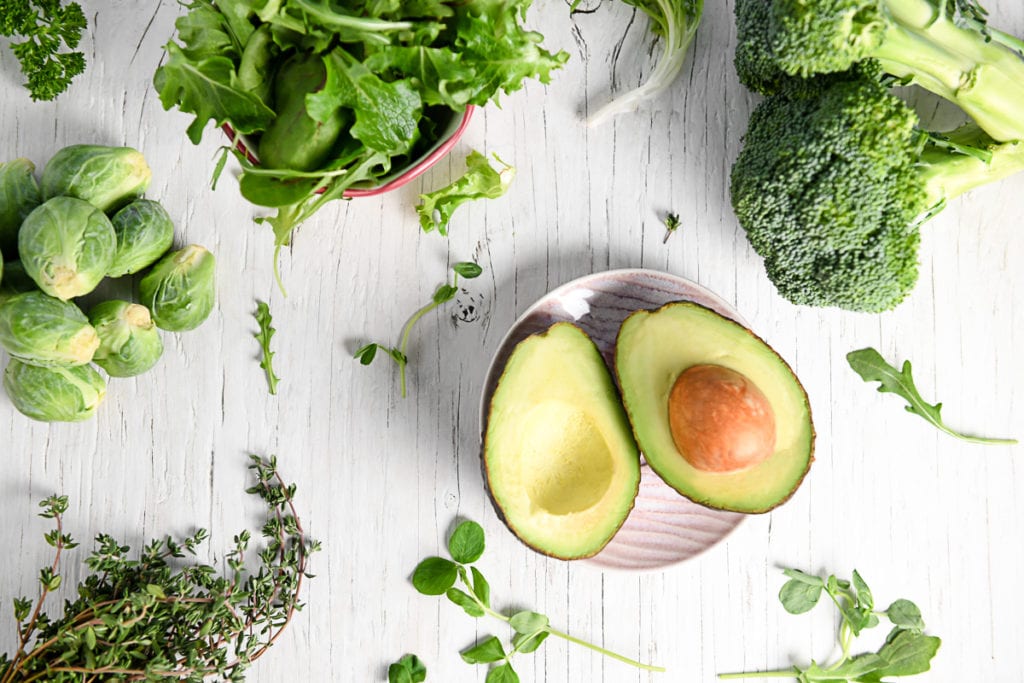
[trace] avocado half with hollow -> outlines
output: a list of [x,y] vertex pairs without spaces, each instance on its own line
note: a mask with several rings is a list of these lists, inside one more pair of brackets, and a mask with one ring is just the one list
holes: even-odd
[[623,400],[636,440],[650,467],[682,495],[708,507],[748,513],[765,512],[783,503],[795,492],[813,461],[814,433],[807,394],[788,365],[770,346],[743,326],[698,304],[678,301],[654,311],[635,311],[621,326],[616,345],[615,365]]
[[491,399],[484,441],[483,466],[493,502],[508,527],[527,545],[545,554],[564,560],[593,556],[605,546],[626,519],[637,495],[640,477],[639,452],[611,376],[598,349],[583,331],[569,323],[557,323],[545,332],[528,337],[514,348]]

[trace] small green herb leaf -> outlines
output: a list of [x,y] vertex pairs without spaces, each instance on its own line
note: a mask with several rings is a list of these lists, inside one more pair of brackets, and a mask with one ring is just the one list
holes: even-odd
[[454,298],[458,291],[457,287],[447,284],[445,284],[438,287],[433,296],[433,300],[434,304],[439,305],[448,302]]
[[428,557],[419,564],[414,571],[412,582],[417,591],[425,595],[442,595],[452,588],[457,578],[457,568],[454,563],[446,559],[438,557]]
[[792,614],[800,614],[811,610],[819,600],[824,586],[820,581],[817,585],[805,582],[797,578],[792,578],[783,585],[779,593],[779,599],[786,611]]
[[388,683],[423,683],[426,679],[427,671],[425,666],[419,658],[413,654],[408,654],[403,656],[400,660],[390,665],[388,671]]
[[503,167],[499,169],[492,168],[487,157],[476,151],[472,151],[466,159],[467,167],[466,173],[451,184],[437,191],[420,195],[421,203],[416,209],[418,213],[421,227],[425,233],[436,229],[443,235],[447,234],[449,222],[454,211],[463,204],[469,201],[482,198],[497,198],[504,195],[515,175],[515,169],[494,155],[494,159]]
[[365,366],[372,363],[376,355],[379,345],[375,343],[369,343],[356,351],[353,357]]
[[674,213],[668,213],[663,222],[666,228],[666,233],[662,243],[667,243],[668,240],[680,226],[680,220],[678,214]]
[[452,266],[454,272],[465,279],[474,279],[478,277],[482,274],[482,267],[474,262],[458,262]]
[[867,348],[850,352],[846,357],[852,369],[866,382],[876,381],[880,383],[879,393],[894,393],[905,399],[909,403],[905,407],[907,411],[923,418],[941,431],[964,441],[982,444],[1017,444],[1017,439],[992,438],[972,436],[958,432],[945,425],[940,417],[942,403],[929,404],[922,398],[915,385],[910,361],[905,361],[901,371],[889,365],[875,349]]
[[486,676],[485,683],[519,683],[520,679],[509,663],[507,662],[490,670]]
[[869,588],[860,575],[857,570],[853,570],[852,575],[852,586],[856,589],[858,601],[863,608],[870,611],[874,607],[873,596]]
[[487,581],[480,571],[473,567],[471,568],[473,579],[472,588],[477,597],[484,606],[490,607],[490,587]]
[[467,614],[475,618],[482,617],[485,613],[483,609],[465,592],[457,588],[452,587],[446,591],[446,595],[451,602],[463,608]]
[[463,660],[470,664],[483,664],[496,662],[505,659],[505,651],[499,639],[494,636],[490,636],[485,640],[474,646],[460,653]]
[[448,548],[453,560],[462,564],[470,564],[476,562],[482,555],[485,549],[485,536],[482,527],[474,521],[464,521],[457,526],[449,539]]
[[918,674],[929,670],[931,661],[942,642],[938,637],[928,636],[909,630],[902,630],[890,635],[890,638],[877,654],[886,661],[886,665],[875,672],[876,680],[889,676],[905,676]]
[[510,625],[518,634],[531,635],[546,628],[549,623],[549,619],[544,615],[530,611],[520,611],[510,618]]
[[271,395],[276,395],[279,378],[275,373],[272,364],[275,353],[270,350],[270,342],[276,330],[272,325],[272,318],[268,304],[258,300],[255,318],[259,326],[259,330],[254,336],[260,344],[262,352],[262,359],[259,366],[264,369],[268,384],[268,388]]
[[925,626],[920,610],[913,602],[905,599],[898,599],[892,603],[886,611],[888,618],[895,626],[920,632],[924,630]]
[[534,652],[538,648],[551,633],[547,631],[540,631],[533,634],[525,634],[517,633],[512,640],[513,647],[516,652],[527,654]]

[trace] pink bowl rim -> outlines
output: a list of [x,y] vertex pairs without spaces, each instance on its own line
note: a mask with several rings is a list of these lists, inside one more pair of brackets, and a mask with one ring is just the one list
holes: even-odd
[[[403,172],[382,185],[370,188],[351,188],[343,193],[344,198],[371,197],[395,190],[409,183],[423,174],[450,152],[455,145],[465,132],[476,109],[476,105],[467,105],[458,127],[429,153]],[[227,121],[221,127],[223,131],[234,144],[235,148],[247,158],[252,164],[259,164],[258,160],[242,139]]]

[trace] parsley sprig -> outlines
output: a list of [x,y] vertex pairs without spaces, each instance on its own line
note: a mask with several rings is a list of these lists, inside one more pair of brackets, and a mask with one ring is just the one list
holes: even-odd
[[0,35],[23,40],[12,42],[12,50],[19,61],[33,100],[52,100],[67,89],[73,78],[85,71],[84,53],[75,50],[87,25],[87,21],[80,5],[74,2],[62,7],[60,0],[0,0]]
[[458,262],[452,266],[454,277],[452,284],[444,283],[436,289],[430,302],[416,311],[403,328],[399,345],[392,347],[377,343],[369,343],[358,349],[353,357],[365,366],[371,364],[376,356],[378,350],[384,351],[399,366],[401,396],[406,399],[406,368],[409,360],[407,353],[411,332],[415,324],[425,315],[439,306],[452,300],[459,291],[458,282],[460,276],[466,279],[474,279],[482,273],[482,268],[474,262]]
[[209,537],[203,529],[184,539],[156,539],[144,547],[136,560],[129,557],[130,548],[107,534],[97,536],[97,547],[84,563],[91,572],[79,583],[74,599],[64,602],[63,613],[51,616],[42,610],[47,597],[61,586],[59,567],[63,552],[77,546],[62,524],[69,503],[66,496],[53,496],[41,502],[41,517],[54,520],[54,527],[44,538],[55,549],[53,562],[39,572],[39,599],[16,598],[13,605],[19,643],[13,656],[0,653],[0,683],[76,683],[105,680],[139,681],[180,680],[198,683],[214,675],[225,681],[242,681],[250,664],[264,654],[285,630],[298,608],[309,555],[320,548],[316,542],[307,540],[293,506],[295,486],[284,482],[277,472],[275,458],[250,457],[256,481],[247,491],[264,501],[268,514],[262,532],[266,547],[259,551],[257,569],[248,570],[251,533],[245,530],[234,537],[234,547],[224,558],[229,570],[224,577],[211,565],[180,562]]
[[590,649],[611,658],[643,670],[665,672],[663,668],[633,660],[570,635],[552,627],[547,616],[526,609],[507,615],[492,609],[490,586],[480,570],[471,565],[479,560],[485,550],[485,536],[482,527],[474,521],[464,521],[457,526],[449,539],[448,550],[451,560],[439,557],[429,557],[420,562],[413,573],[412,582],[417,591],[425,595],[444,595],[453,603],[459,606],[471,617],[478,618],[486,615],[507,623],[515,633],[507,650],[498,636],[490,636],[460,653],[466,663],[493,665],[486,677],[486,683],[518,683],[519,677],[511,665],[514,655],[533,653],[551,635]]
[[[807,668],[794,667],[772,671],[719,674],[719,679],[764,678],[792,678],[804,683],[824,682],[877,683],[888,677],[907,676],[926,672],[941,643],[939,637],[924,635],[925,625],[918,607],[908,599],[895,600],[886,610],[876,611],[873,593],[858,572],[854,569],[851,582],[832,575],[825,577],[808,574],[796,569],[785,569],[784,573],[789,579],[781,588],[779,598],[786,611],[792,614],[802,614],[813,608],[824,593],[836,605],[841,617],[837,638],[842,654],[835,662],[822,666],[812,660]],[[884,643],[877,652],[851,655],[852,642],[863,631],[880,625],[880,617],[885,617],[893,626]]]

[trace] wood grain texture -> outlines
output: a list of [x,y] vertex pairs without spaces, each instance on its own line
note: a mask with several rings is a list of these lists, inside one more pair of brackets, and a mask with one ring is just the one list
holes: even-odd
[[[70,495],[69,529],[82,541],[107,531],[137,546],[150,536],[208,526],[212,533],[207,559],[220,561],[233,533],[259,519],[244,493],[246,452],[278,453],[284,474],[298,482],[307,529],[326,545],[315,561],[305,609],[290,631],[252,671],[250,681],[384,681],[386,664],[411,650],[427,661],[431,681],[483,681],[484,671],[462,663],[456,653],[478,636],[505,631],[413,591],[407,579],[419,558],[440,551],[455,518],[481,520],[490,540],[483,565],[499,608],[533,607],[573,634],[670,668],[668,675],[645,674],[552,639],[516,666],[526,682],[712,681],[716,672],[785,666],[791,656],[825,658],[832,646],[832,616],[824,609],[799,618],[785,614],[777,603],[778,564],[863,574],[881,602],[904,596],[917,602],[943,646],[925,682],[1024,680],[1021,567],[1024,563],[1024,447],[986,448],[955,442],[902,410],[898,398],[878,395],[847,368],[844,353],[871,344],[890,360],[912,359],[922,393],[946,401],[945,416],[952,425],[995,435],[1024,435],[1024,309],[1024,175],[971,193],[952,206],[924,230],[921,282],[911,298],[893,313],[871,316],[793,307],[776,295],[736,223],[727,198],[728,173],[755,99],[738,85],[732,67],[732,2],[711,2],[678,86],[655,102],[596,131],[584,127],[579,116],[642,78],[651,66],[652,46],[643,17],[621,3],[592,1],[595,12],[570,18],[565,1],[540,4],[529,21],[573,57],[548,88],[535,84],[480,113],[454,154],[417,182],[389,196],[332,205],[302,228],[283,261],[287,300],[271,284],[272,240],[228,177],[212,192],[207,183],[220,137],[192,146],[184,136],[189,117],[162,109],[150,82],[181,8],[175,1],[88,0],[87,72],[55,104],[31,103],[9,50],[0,49],[0,158],[26,156],[41,164],[63,145],[81,142],[135,145],[155,170],[150,196],[163,202],[177,222],[179,242],[200,242],[218,255],[219,303],[212,318],[196,332],[166,337],[167,352],[157,369],[137,379],[115,381],[98,418],[78,426],[29,423],[0,395],[0,600],[33,591],[36,569],[48,558],[35,503],[54,490]],[[650,267],[691,278],[725,298],[793,365],[811,397],[818,432],[817,461],[799,494],[772,514],[751,518],[712,552],[669,571],[635,577],[547,559],[522,547],[495,518],[479,481],[477,405],[488,360],[515,317],[547,290],[583,274],[619,267]],[[496,151],[520,171],[507,197],[459,209],[448,239],[420,233],[412,207],[419,191],[441,186],[458,174],[469,148]],[[450,262],[477,258],[486,275],[467,284],[457,303],[423,319],[411,345],[410,399],[400,400],[393,367],[360,367],[350,355],[363,340],[392,341],[408,315],[431,296]],[[267,396],[253,333],[255,298],[269,299],[275,315],[279,396]],[[1024,35],[1024,6],[1016,0],[988,0],[994,24]],[[683,228],[664,245],[661,217],[667,209],[679,213]],[[14,627],[0,620],[0,647],[11,648]],[[81,577],[76,565],[67,564],[65,586]]]

